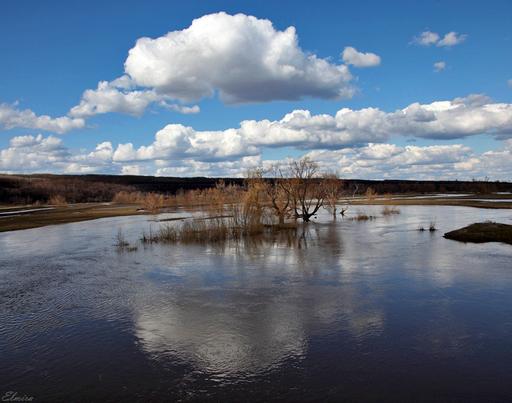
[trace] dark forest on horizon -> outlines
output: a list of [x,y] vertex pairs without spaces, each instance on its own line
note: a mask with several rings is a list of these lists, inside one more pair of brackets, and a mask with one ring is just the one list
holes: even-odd
[[[94,202],[110,202],[117,192],[125,191],[152,192],[166,194],[175,194],[181,191],[196,189],[205,189],[213,187],[221,180],[228,184],[244,186],[244,178],[184,177],[166,177],[121,175],[62,175],[44,174],[18,175],[0,174],[0,203],[7,204],[20,204],[47,203],[52,196],[59,195],[64,197],[69,203]],[[512,182],[490,181],[461,181],[453,180],[449,181],[399,180],[378,180],[340,179],[342,188],[349,189],[357,187],[362,195],[370,186],[377,194],[403,194],[412,193],[416,194],[441,193],[465,193],[488,194],[496,192],[512,192]]]

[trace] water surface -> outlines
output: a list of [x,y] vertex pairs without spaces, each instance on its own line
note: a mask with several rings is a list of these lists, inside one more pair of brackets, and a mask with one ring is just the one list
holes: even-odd
[[[401,214],[365,222],[338,219],[335,223],[324,213],[297,234],[286,232],[240,244],[139,246],[136,252],[117,252],[113,242],[119,227],[133,245],[143,230],[160,225],[150,216],[118,217],[0,234],[0,395],[7,391],[34,396],[35,400],[88,401],[210,400],[217,401],[307,400],[406,401],[416,400],[501,401],[511,400],[512,368],[512,246],[504,244],[466,244],[444,239],[442,233],[486,219],[512,224],[511,211],[441,206],[400,206]],[[382,206],[356,206],[349,213],[362,211],[379,216]],[[416,231],[419,226],[427,227],[434,220],[439,230],[434,233]],[[182,216],[181,211],[162,218]]]

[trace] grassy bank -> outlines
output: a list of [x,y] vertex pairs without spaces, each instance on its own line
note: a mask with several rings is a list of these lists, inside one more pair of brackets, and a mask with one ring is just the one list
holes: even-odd
[[482,223],[476,223],[460,229],[443,234],[445,238],[464,242],[480,243],[491,242],[502,242],[512,244],[512,225],[490,222],[486,222]]

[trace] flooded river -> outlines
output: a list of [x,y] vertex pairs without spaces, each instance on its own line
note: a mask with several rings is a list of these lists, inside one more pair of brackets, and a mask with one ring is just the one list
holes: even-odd
[[[136,243],[143,230],[160,225],[150,216],[118,217],[0,234],[0,396],[9,391],[43,400],[60,401],[212,400],[217,401],[317,400],[390,401],[511,401],[512,393],[512,246],[498,243],[466,244],[444,239],[442,234],[474,222],[489,220],[512,224],[512,211],[441,206],[400,206],[401,214],[382,218],[380,206],[360,206],[350,209],[351,216],[362,210],[379,218],[364,223],[341,218],[334,222],[325,212],[297,234],[286,232],[237,244],[201,245],[142,245]],[[114,246],[117,229],[121,229],[137,251],[120,253]],[[435,220],[438,232],[418,232],[417,227],[426,227]],[[170,218],[181,215],[179,211],[160,218]]]

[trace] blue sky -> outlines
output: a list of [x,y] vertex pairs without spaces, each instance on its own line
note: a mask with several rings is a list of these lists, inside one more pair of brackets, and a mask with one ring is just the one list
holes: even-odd
[[[512,179],[512,141],[512,30],[510,22],[512,3],[508,1],[467,2],[360,1],[356,2],[306,1],[257,2],[253,1],[149,1],[98,2],[17,1],[3,3],[0,18],[0,78],[0,172],[131,173],[170,175],[237,175],[257,166],[265,166],[289,156],[311,155],[327,170],[337,171],[344,177],[453,178],[489,177],[499,179]],[[125,68],[130,49],[138,48],[138,38],[164,38],[171,31],[179,39],[167,40],[158,51],[154,40],[130,62],[131,68]],[[349,46],[366,62],[343,59],[342,52]],[[280,36],[291,26],[296,29],[291,42],[280,43]],[[143,95],[144,107],[130,103],[133,91]],[[124,75],[131,83],[120,88],[111,82]],[[309,115],[300,114],[282,122],[284,116],[296,110],[309,110]],[[195,18],[205,22],[191,34],[186,33]],[[184,106],[201,110],[197,113],[180,113],[175,110]],[[108,85],[109,94],[97,90],[99,81]],[[247,120],[256,121],[250,130],[240,123]],[[97,91],[88,100],[81,95],[87,90]],[[341,117],[335,113],[345,107],[351,112]],[[380,114],[369,114],[366,108],[375,108]],[[329,119],[315,119],[316,115],[329,115]],[[226,95],[247,98],[226,100]],[[324,65],[310,61],[312,55]],[[50,124],[39,118],[47,114]],[[79,104],[80,111],[69,112]]]

